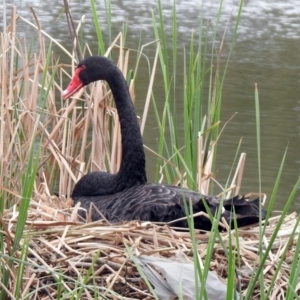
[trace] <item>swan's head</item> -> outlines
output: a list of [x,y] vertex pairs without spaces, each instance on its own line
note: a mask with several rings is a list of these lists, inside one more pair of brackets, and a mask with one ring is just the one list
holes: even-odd
[[63,91],[62,96],[64,100],[70,97],[80,90],[81,88],[90,83],[99,80],[107,80],[107,78],[111,72],[111,70],[115,68],[115,66],[110,60],[105,57],[101,56],[91,56],[81,61],[78,65],[76,69],[73,77],[66,90]]

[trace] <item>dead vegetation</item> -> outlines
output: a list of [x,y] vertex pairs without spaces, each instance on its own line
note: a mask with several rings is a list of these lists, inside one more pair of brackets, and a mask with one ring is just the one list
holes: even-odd
[[[174,230],[167,225],[160,226],[147,222],[129,222],[118,224],[107,224],[104,220],[93,223],[78,223],[76,215],[77,208],[71,208],[69,202],[62,205],[62,201],[55,197],[38,202],[33,201],[29,211],[21,246],[29,242],[27,261],[23,278],[23,295],[30,293],[30,299],[57,299],[59,276],[64,276],[63,286],[70,296],[76,287],[80,289],[80,283],[85,286],[80,299],[97,299],[97,292],[108,299],[116,299],[114,293],[120,294],[126,299],[154,299],[147,286],[130,258],[125,245],[129,247],[132,253],[137,257],[141,255],[171,258],[181,257],[193,261],[192,241],[189,232]],[[291,271],[290,267],[293,260],[296,241],[288,243],[291,234],[296,223],[297,215],[294,213],[286,216],[276,239],[272,247],[262,271],[266,285],[271,284],[282,255],[286,256],[279,272],[271,299],[284,299],[285,291]],[[239,255],[242,261],[237,265],[236,286],[242,293],[246,291],[252,274],[258,268],[259,261],[260,226],[239,229],[237,238],[234,231],[221,233],[223,243],[228,246],[230,234],[233,241],[239,240]],[[215,270],[222,281],[226,283],[228,272],[228,260],[221,243],[216,239],[210,265],[210,269]],[[197,249],[200,259],[204,262],[207,255],[210,232],[202,233],[197,231],[195,235],[197,242]],[[18,214],[11,211],[6,211],[3,221],[7,227],[7,234],[10,239],[14,239],[15,222]],[[263,238],[263,249],[266,249],[280,216],[269,219]],[[260,292],[258,286],[251,299],[260,299]],[[233,245],[232,249],[237,252],[237,246]],[[40,195],[39,199],[45,198]]]

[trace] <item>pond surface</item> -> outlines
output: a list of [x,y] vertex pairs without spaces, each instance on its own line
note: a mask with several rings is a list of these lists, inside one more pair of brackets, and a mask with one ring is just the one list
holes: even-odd
[[[258,86],[261,112],[261,129],[262,191],[270,196],[282,158],[288,146],[288,150],[278,195],[276,201],[276,209],[282,209],[300,173],[300,15],[299,0],[291,0],[287,2],[280,0],[267,1],[247,0],[244,5],[237,39],[227,72],[223,92],[221,121],[223,125],[235,112],[239,112],[227,126],[219,142],[217,159],[218,173],[217,179],[224,185],[228,176],[239,140],[243,138],[241,150],[247,153],[246,164],[241,193],[258,192],[257,148],[256,144],[254,88],[256,82]],[[114,36],[121,31],[124,23],[128,25],[126,46],[136,49],[142,32],[142,44],[154,41],[151,19],[151,10],[157,10],[156,0],[112,1],[112,31]],[[7,14],[11,5],[17,6],[20,15],[32,20],[28,5],[33,6],[44,30],[70,48],[68,29],[64,16],[58,17],[62,10],[62,1],[52,0],[50,6],[48,1],[26,0],[19,1],[15,0],[7,4]],[[179,55],[182,55],[183,47],[188,45],[192,30],[198,28],[200,15],[203,14],[206,25],[213,28],[219,6],[218,1],[183,1],[177,1],[179,32]],[[88,1],[73,0],[70,4],[74,17],[78,19],[85,13],[85,37],[96,51],[96,40]],[[238,1],[224,0],[219,29],[224,29],[230,16],[233,24],[238,11]],[[157,134],[155,117],[153,112],[148,116],[144,138],[145,145],[153,149],[157,149],[156,139]],[[170,20],[166,29],[166,35],[171,36],[171,27],[172,1],[162,1],[164,17]],[[136,92],[138,98],[148,84],[148,77],[144,79],[141,74]],[[153,156],[148,154],[148,177],[152,181],[154,172]],[[100,21],[105,19],[105,4],[101,1],[97,4]],[[22,35],[31,37],[30,27],[22,26],[17,29]],[[300,211],[300,191],[298,193],[292,210]],[[142,111],[142,103],[136,102],[139,115]],[[160,81],[155,81],[156,89],[160,90]],[[231,26],[229,26],[228,41],[231,37]],[[156,95],[156,101],[163,103],[163,100]],[[222,38],[223,31],[219,31],[218,40]],[[178,104],[178,114],[182,110]]]

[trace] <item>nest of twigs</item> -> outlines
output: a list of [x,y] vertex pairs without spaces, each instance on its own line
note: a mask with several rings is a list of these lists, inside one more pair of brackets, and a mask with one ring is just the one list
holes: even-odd
[[[28,250],[22,295],[31,292],[30,299],[57,299],[60,279],[63,275],[62,287],[67,291],[71,292],[79,288],[79,283],[83,283],[86,287],[82,289],[80,299],[94,299],[102,297],[109,299],[118,299],[115,294],[123,295],[123,299],[154,299],[137,269],[134,262],[130,259],[125,244],[129,247],[135,256],[145,255],[169,258],[181,254],[193,261],[192,241],[188,231],[178,231],[166,225],[161,226],[148,222],[126,222],[118,224],[109,224],[104,220],[92,223],[77,222],[77,208],[72,206],[72,201],[62,201],[57,197],[48,198],[44,196],[39,203],[32,201],[24,234],[23,245],[28,243]],[[257,268],[259,261],[258,250],[260,230],[259,225],[246,228],[240,228],[238,232],[241,262],[236,271],[238,289],[243,292],[247,289],[251,274]],[[288,239],[296,221],[296,213],[286,216],[283,224],[263,269],[265,283],[271,282],[277,267],[277,263],[285,249]],[[214,247],[214,251],[210,265],[210,269],[216,271],[220,279],[226,283],[228,265],[228,261],[220,243],[216,240]],[[287,283],[285,278],[289,277],[291,263],[294,258],[293,245],[290,245],[283,265],[276,281],[277,294],[282,293]],[[210,232],[203,233],[196,231],[197,248],[201,259],[205,260]],[[16,216],[12,211],[7,211],[3,218],[12,240],[14,235]],[[270,238],[278,221],[279,217],[269,219],[263,240],[264,246],[267,247]],[[234,239],[235,230],[221,233],[224,245],[228,244],[229,233]],[[253,299],[259,299],[259,288],[253,292]],[[97,295],[89,286],[97,287]],[[14,282],[10,282],[11,289]]]

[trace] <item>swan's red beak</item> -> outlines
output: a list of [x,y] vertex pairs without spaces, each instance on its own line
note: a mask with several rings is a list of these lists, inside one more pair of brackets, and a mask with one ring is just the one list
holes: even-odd
[[79,77],[79,74],[82,69],[83,68],[80,68],[76,69],[75,73],[72,79],[67,88],[62,93],[62,98],[65,99],[69,98],[70,97],[76,93],[78,91],[84,86],[82,82]]

